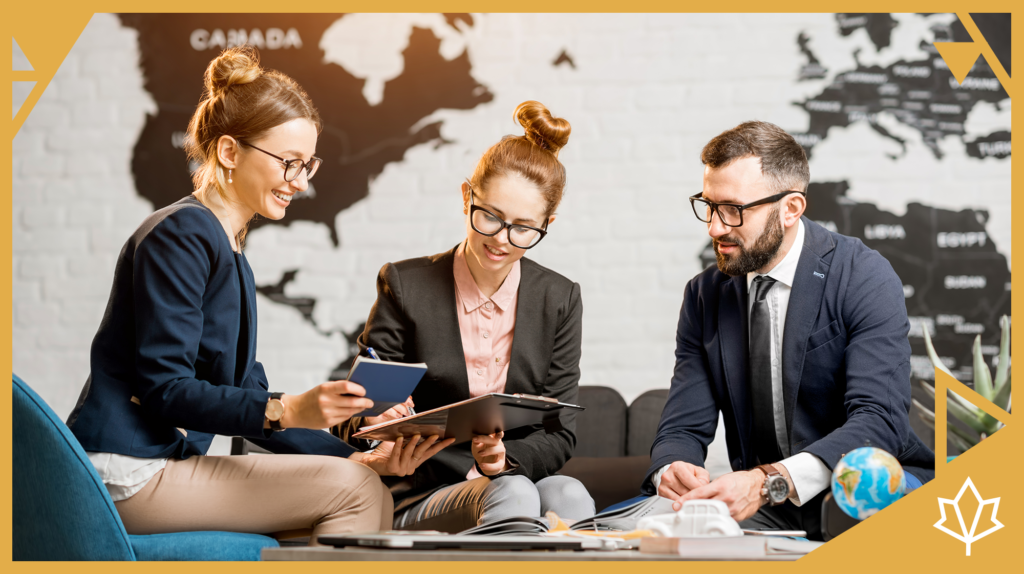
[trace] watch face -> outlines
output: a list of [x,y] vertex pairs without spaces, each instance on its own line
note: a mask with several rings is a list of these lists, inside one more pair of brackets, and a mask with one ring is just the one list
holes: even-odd
[[284,407],[283,402],[277,399],[273,399],[268,402],[266,411],[266,415],[269,420],[278,421],[283,416],[285,408]]
[[789,489],[787,484],[784,478],[779,477],[769,481],[768,488],[768,495],[771,500],[775,502],[779,502],[783,501],[788,497]]

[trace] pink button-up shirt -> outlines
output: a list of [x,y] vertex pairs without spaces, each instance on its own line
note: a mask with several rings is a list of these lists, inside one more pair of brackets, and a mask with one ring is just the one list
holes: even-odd
[[499,290],[490,298],[485,297],[471,275],[466,259],[464,242],[456,249],[454,267],[457,313],[469,383],[470,396],[474,397],[493,392],[504,392],[513,338],[521,273],[520,262],[516,261]]

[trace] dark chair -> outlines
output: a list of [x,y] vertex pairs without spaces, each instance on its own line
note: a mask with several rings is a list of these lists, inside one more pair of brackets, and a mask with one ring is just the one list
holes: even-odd
[[107,490],[85,452],[66,426],[36,393],[15,375],[13,384],[13,560],[50,561],[113,560],[194,560],[205,561],[228,560],[259,560],[263,548],[278,547],[277,541],[267,536],[227,532],[191,532],[149,535],[128,535]]
[[650,450],[667,396],[667,390],[652,390],[641,395],[628,407],[619,393],[612,388],[597,386],[580,386],[578,403],[587,409],[577,415],[577,445],[573,457],[558,473],[576,478],[584,484],[594,499],[598,511],[618,502],[640,495],[640,486],[650,465]]
[[650,456],[650,451],[657,433],[658,425],[668,397],[668,389],[656,389],[647,391],[635,399],[630,406],[628,412],[628,420],[626,456]]
[[861,522],[861,521],[847,515],[838,505],[835,501],[831,493],[828,493],[822,503],[821,510],[821,533],[824,541],[827,542],[832,539]]
[[615,389],[599,386],[580,386],[578,403],[587,409],[576,414],[576,434],[577,442],[572,457],[621,457],[626,455],[628,420],[628,407],[621,395]]

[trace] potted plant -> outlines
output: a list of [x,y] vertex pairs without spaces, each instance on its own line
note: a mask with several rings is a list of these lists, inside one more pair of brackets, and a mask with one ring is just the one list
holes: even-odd
[[[1008,413],[1011,407],[1010,358],[1009,340],[1010,336],[1010,319],[1003,315],[1000,319],[1001,335],[1000,345],[994,380],[981,352],[981,335],[974,339],[973,350],[974,389],[981,395]],[[964,452],[1001,428],[1003,424],[952,391],[947,391],[947,411],[965,425],[947,424],[948,439],[959,451]],[[948,373],[948,368],[943,364],[934,348],[927,327],[923,332],[928,354],[934,366]],[[935,412],[913,398],[913,403],[920,417],[930,428],[935,429]],[[920,381],[921,387],[935,400],[935,387],[924,381]]]

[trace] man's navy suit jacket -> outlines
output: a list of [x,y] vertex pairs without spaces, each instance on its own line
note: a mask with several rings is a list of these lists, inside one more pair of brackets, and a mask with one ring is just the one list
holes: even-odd
[[233,252],[226,233],[214,213],[191,195],[150,215],[128,240],[117,260],[110,298],[91,350],[91,374],[67,423],[85,450],[120,454],[143,458],[182,458],[206,454],[215,434],[245,437],[275,453],[349,456],[356,449],[323,431],[294,428],[274,433],[263,429],[269,385],[262,365],[256,361],[256,307],[254,275],[243,254]]
[[[784,408],[791,454],[806,451],[818,457],[831,470],[847,452],[869,444],[893,454],[903,466],[924,482],[934,476],[934,454],[911,430],[908,413],[911,403],[909,325],[901,281],[885,258],[856,239],[833,233],[804,217],[805,241],[798,264],[785,321],[782,355]],[[643,484],[645,493],[654,494],[651,475],[663,466],[679,460],[702,466],[716,430],[719,410],[723,413],[730,464],[734,470],[750,469],[763,462],[756,459],[748,361],[748,293],[746,276],[728,276],[712,266],[687,283],[677,333],[676,364],[668,400],[652,448],[652,465]]]

